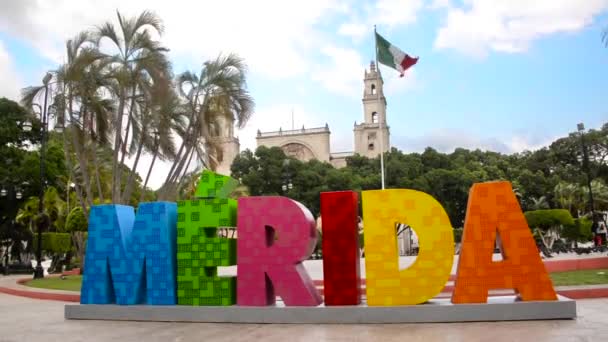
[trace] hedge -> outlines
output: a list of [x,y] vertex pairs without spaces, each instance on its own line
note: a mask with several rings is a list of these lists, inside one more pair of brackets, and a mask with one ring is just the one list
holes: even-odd
[[574,224],[564,226],[561,235],[569,241],[585,242],[591,240],[593,236],[592,231],[592,226],[593,222],[587,218],[579,218],[574,220]]
[[[42,233],[42,250],[51,253],[57,254],[66,253],[72,250],[72,244],[71,235],[67,233],[52,233],[48,232],[46,233]],[[34,250],[37,250],[37,236],[38,235],[34,234],[33,239],[33,246]]]
[[575,223],[569,211],[564,209],[548,209],[546,210],[541,210],[529,211],[524,214],[530,228],[539,228],[545,230],[561,226],[566,226],[575,224]]

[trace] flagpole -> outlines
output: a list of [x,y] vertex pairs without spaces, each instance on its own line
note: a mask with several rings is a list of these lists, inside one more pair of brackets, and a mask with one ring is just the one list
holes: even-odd
[[[383,121],[385,117],[386,113],[379,118],[380,140],[380,156],[381,178],[381,187],[383,191],[385,188],[385,180],[384,159],[384,155],[383,151],[384,147],[383,126]],[[378,80],[380,80],[380,73],[378,61],[378,49],[377,40],[376,25],[374,25],[375,57],[375,61],[376,69],[378,77]],[[376,95],[377,95],[377,102],[380,103],[380,92],[379,90],[383,88],[378,84]]]

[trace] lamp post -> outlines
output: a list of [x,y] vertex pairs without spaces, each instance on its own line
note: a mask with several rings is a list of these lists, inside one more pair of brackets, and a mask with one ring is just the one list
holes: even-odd
[[[20,188],[15,186],[10,185],[8,190],[4,186],[0,191],[0,197],[4,198],[6,197],[8,201],[12,204],[13,212],[17,207],[17,201],[22,199],[23,194]],[[9,275],[9,248],[11,244],[7,244],[6,247],[5,256],[5,260],[4,275]],[[10,231],[14,230],[15,218],[10,220]]]
[[291,175],[288,169],[290,163],[290,159],[285,159],[283,163],[284,173],[284,179],[282,187],[282,189],[284,193],[288,191],[293,189],[293,185],[291,181]]
[[596,229],[595,221],[594,202],[592,189],[591,182],[592,178],[590,170],[589,161],[588,150],[585,142],[584,125],[583,123],[579,123],[577,126],[578,131],[580,135],[583,154],[583,167],[586,173],[587,177],[587,184],[589,192],[589,199],[592,218],[593,225],[593,229]]
[[[34,279],[40,278],[44,278],[44,271],[41,264],[42,254],[42,231],[46,229],[49,223],[44,211],[44,196],[46,185],[45,173],[46,165],[46,152],[48,136],[49,117],[55,114],[55,108],[53,105],[47,106],[48,100],[50,82],[53,74],[47,73],[42,80],[45,89],[44,96],[44,101],[39,113],[42,125],[40,129],[41,148],[40,149],[40,180],[39,203],[38,210],[39,212],[37,238],[37,248],[36,253],[37,263],[34,272]],[[32,129],[32,124],[26,121],[23,125],[23,130],[28,131]],[[64,127],[63,124],[58,122],[55,126],[55,128],[58,132],[62,131]]]

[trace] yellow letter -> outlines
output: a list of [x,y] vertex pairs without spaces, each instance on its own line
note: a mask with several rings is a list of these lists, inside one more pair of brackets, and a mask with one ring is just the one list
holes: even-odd
[[[453,231],[447,214],[441,204],[428,194],[418,191],[401,189],[364,191],[362,192],[365,242],[365,255],[367,286],[367,304],[373,306],[412,305],[422,303],[440,293],[449,278],[453,262],[454,250]],[[395,227],[397,223],[406,223],[414,229],[419,239],[419,253],[413,265],[406,269],[399,271],[399,267]]]

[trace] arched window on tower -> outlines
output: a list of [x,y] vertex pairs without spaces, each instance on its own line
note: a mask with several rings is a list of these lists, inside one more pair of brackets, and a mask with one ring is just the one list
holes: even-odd
[[372,123],[378,123],[379,121],[378,113],[377,112],[373,112],[372,115]]
[[374,95],[376,94],[376,88],[375,84],[372,84],[371,87],[371,94]]

